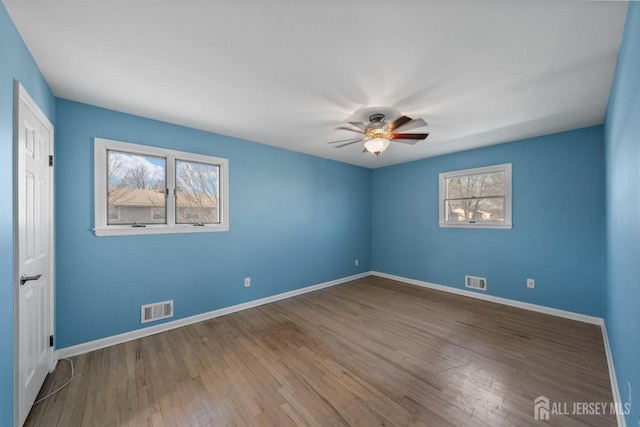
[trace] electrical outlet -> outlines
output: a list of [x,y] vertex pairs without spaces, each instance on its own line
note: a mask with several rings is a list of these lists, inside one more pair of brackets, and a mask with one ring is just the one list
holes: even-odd
[[355,259],[355,263],[354,261],[355,266],[358,266],[359,264],[359,259]]
[[535,288],[535,280],[530,278],[528,278],[526,284],[528,289],[529,288]]
[[251,278],[249,277],[245,277],[244,282],[244,287],[250,287],[251,285]]

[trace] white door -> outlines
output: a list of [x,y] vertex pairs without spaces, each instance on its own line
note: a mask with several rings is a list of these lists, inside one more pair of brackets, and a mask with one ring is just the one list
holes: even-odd
[[53,352],[49,342],[52,331],[52,174],[49,161],[53,146],[53,127],[21,85],[15,84],[18,93],[16,121],[17,169],[16,182],[18,199],[17,232],[17,298],[16,329],[17,399],[18,423],[22,426],[49,370],[53,367]]

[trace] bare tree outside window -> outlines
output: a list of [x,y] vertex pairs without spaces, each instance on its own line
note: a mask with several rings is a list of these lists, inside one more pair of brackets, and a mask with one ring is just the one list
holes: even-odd
[[143,163],[141,163],[127,170],[122,181],[123,185],[127,188],[134,189],[150,189],[152,180],[149,172],[149,168]]
[[161,158],[114,151],[108,151],[108,165],[107,169],[108,179],[108,224],[161,224],[166,223],[166,191],[165,182],[166,160]]
[[190,161],[176,160],[176,223],[212,224],[220,222],[218,205],[219,189],[219,166],[215,165]]
[[447,221],[504,221],[504,174],[500,173],[487,174],[469,175],[447,179]]

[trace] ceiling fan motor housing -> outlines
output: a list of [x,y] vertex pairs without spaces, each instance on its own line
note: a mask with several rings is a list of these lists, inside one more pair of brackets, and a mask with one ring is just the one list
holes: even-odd
[[393,135],[390,130],[390,125],[384,120],[385,116],[382,114],[372,114],[370,117],[370,123],[366,125],[364,133],[367,139],[373,139],[380,138],[389,140],[393,138]]

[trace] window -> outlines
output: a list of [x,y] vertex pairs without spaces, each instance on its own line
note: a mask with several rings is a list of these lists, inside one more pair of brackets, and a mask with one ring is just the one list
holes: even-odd
[[166,224],[166,185],[166,159],[161,157],[141,155],[107,149],[107,210],[108,214],[107,225],[156,224]]
[[219,223],[218,202],[217,198],[219,169],[218,165],[178,160],[176,162],[176,223],[192,223],[196,221],[200,223],[215,224]]
[[95,174],[95,232],[97,236],[225,231],[229,229],[228,216],[228,160],[220,158],[153,147],[95,138],[94,142]]
[[439,227],[495,228],[512,228],[511,201],[511,164],[503,164],[494,166],[442,173],[439,176]]

